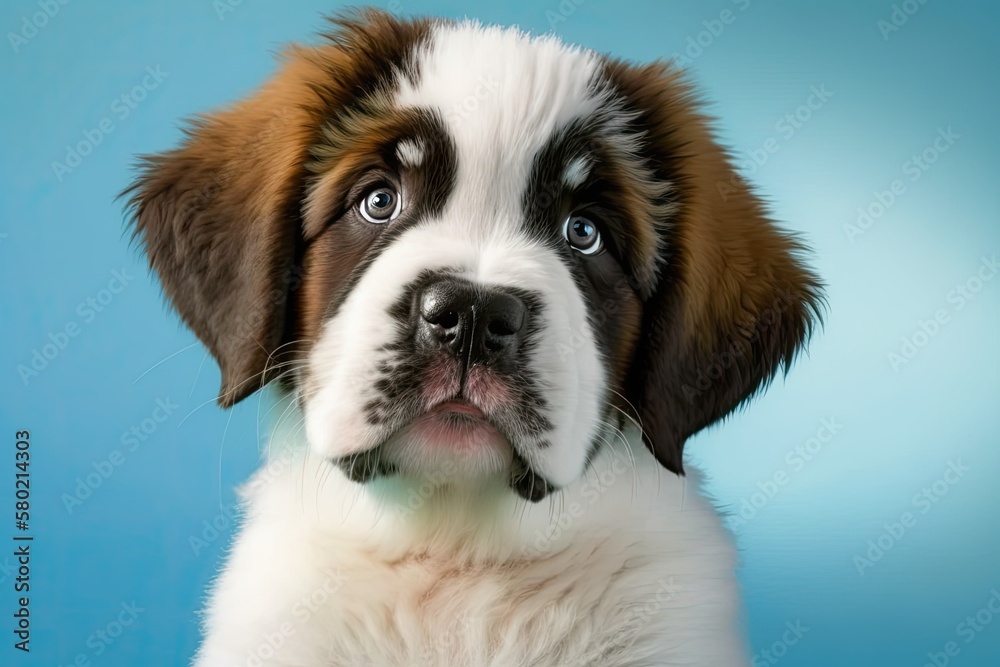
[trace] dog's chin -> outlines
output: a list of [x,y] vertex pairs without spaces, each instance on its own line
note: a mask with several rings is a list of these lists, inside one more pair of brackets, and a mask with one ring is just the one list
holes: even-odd
[[506,438],[478,408],[465,402],[453,400],[441,403],[416,418],[383,445],[383,459],[402,476],[444,475],[449,478],[444,482],[457,484],[486,477],[494,477],[509,472],[513,458],[513,448]]

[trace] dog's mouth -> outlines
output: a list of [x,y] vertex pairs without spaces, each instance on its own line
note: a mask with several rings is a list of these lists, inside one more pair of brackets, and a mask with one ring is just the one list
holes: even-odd
[[425,413],[429,416],[456,423],[456,425],[466,424],[473,425],[490,425],[486,415],[480,408],[464,398],[458,397],[440,402]]
[[[443,485],[477,483],[485,478],[503,476],[513,490],[526,499],[538,501],[552,489],[526,462],[518,449],[532,446],[532,439],[523,436],[536,420],[516,402],[509,399],[496,383],[481,383],[478,391],[475,384],[455,387],[453,392],[428,391],[428,387],[435,387],[433,382],[424,387],[423,400],[405,410],[401,404],[391,427],[385,430],[386,435],[373,447],[332,460],[354,482],[365,483],[379,477],[399,476],[420,479],[425,477],[444,478]],[[489,385],[492,391],[481,390]]]
[[438,403],[411,423],[408,430],[413,434],[422,436],[429,446],[448,450],[473,452],[477,449],[498,440],[506,440],[497,428],[488,418],[484,411],[466,399],[457,397]]
[[501,420],[492,420],[484,409],[465,396],[455,395],[413,412],[399,421],[398,425],[373,448],[336,460],[354,481],[364,482],[380,475],[417,475],[442,472],[451,473],[458,477],[479,477],[498,473],[510,466],[512,446],[501,425]]

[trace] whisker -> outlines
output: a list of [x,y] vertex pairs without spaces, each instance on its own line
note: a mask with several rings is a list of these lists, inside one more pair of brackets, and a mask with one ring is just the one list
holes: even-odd
[[222,495],[223,483],[222,485],[223,455],[225,442],[228,429],[232,419],[233,412],[230,412],[227,421],[223,434],[220,445],[218,464],[218,490],[220,507],[222,504]]
[[197,346],[200,342],[196,341],[169,355],[158,362],[141,374],[131,383],[134,385],[146,375],[167,361],[193,347]]
[[[602,422],[608,428],[613,436],[622,443],[630,462],[629,468],[632,476],[632,484],[631,486],[633,503],[635,500],[640,481],[631,444],[625,434],[613,424],[608,422]],[[597,435],[606,446],[613,447],[612,442],[602,434]]]
[[[226,394],[220,394],[200,404],[190,412],[179,422],[178,427],[184,423],[189,417],[202,408],[208,405],[216,402],[222,398]],[[291,367],[297,369],[306,366],[307,362],[303,360],[291,360],[274,366],[275,369],[280,368]],[[234,387],[231,392],[236,390],[244,384],[251,381],[255,378],[260,376],[266,371],[262,371],[254,374]]]
[[204,353],[194,380],[189,393],[188,400],[190,400],[193,395],[194,391],[196,387],[202,371],[205,362],[209,356],[207,349]]
[[636,407],[624,394],[612,387],[608,387],[608,392],[609,391],[617,396],[629,407],[630,407],[635,416],[634,417],[623,410],[620,407],[612,405],[617,409],[638,427],[641,433],[644,432],[641,422],[641,413]]

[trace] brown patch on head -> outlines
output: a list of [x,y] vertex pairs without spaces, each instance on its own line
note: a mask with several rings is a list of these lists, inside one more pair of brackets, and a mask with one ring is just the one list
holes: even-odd
[[[306,242],[304,257],[305,277],[301,294],[297,299],[299,316],[295,325],[295,337],[301,341],[300,349],[306,349],[319,338],[321,327],[346,294],[374,247],[382,247],[390,239],[405,230],[409,223],[429,214],[438,214],[453,184],[455,165],[454,148],[437,116],[413,109],[393,109],[383,102],[352,109],[327,123],[319,142],[311,150],[314,159],[309,165],[310,176],[303,211],[303,225]],[[389,186],[405,200],[400,219],[393,221],[391,234],[361,219],[356,207],[369,191],[385,185]],[[434,169],[413,168],[399,160],[400,143],[419,144]]]
[[[172,305],[218,361],[223,377],[219,402],[226,407],[249,395],[281,372],[280,364],[291,345],[289,321],[294,320],[304,255],[308,255],[299,209],[306,180],[310,148],[317,144],[325,121],[349,105],[393,89],[396,73],[412,70],[408,55],[428,36],[428,21],[400,22],[383,12],[369,10],[333,19],[335,30],[325,35],[329,42],[317,47],[292,47],[285,55],[283,69],[251,98],[192,122],[179,149],[143,158],[139,177],[127,191],[136,237],[142,243]],[[342,270],[338,268],[321,275],[323,280],[336,279]],[[340,248],[329,256],[349,260]]]
[[722,148],[715,142],[707,119],[696,111],[695,94],[677,71],[661,63],[638,67],[609,59],[605,75],[625,101],[626,110],[636,114],[629,124],[644,135],[637,154],[657,181],[672,184],[670,215],[657,221],[661,262],[656,282],[642,304],[642,328],[625,388],[628,401],[635,407],[648,446],[664,466],[679,473],[683,471],[682,450],[686,438],[723,417],[768,383],[780,367],[787,368],[819,317],[821,292],[819,280],[800,262],[801,244],[776,226],[744,180],[735,172]]

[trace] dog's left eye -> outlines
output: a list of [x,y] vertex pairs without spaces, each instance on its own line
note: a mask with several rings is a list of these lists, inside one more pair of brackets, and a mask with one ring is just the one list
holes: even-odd
[[402,199],[398,192],[391,187],[382,185],[369,191],[362,199],[359,205],[359,210],[362,216],[369,222],[376,224],[383,224],[396,218],[401,211]]
[[600,251],[603,245],[600,232],[595,223],[585,217],[577,215],[570,215],[564,223],[563,234],[569,245],[582,254],[592,255]]

